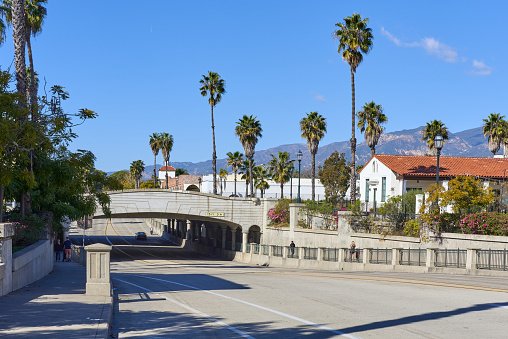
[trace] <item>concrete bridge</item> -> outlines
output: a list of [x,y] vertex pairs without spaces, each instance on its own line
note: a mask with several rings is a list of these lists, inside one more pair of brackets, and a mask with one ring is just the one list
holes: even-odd
[[[166,219],[168,224],[160,226],[163,235],[173,235],[182,239],[204,241],[210,246],[226,249],[239,250],[240,243],[245,251],[247,241],[261,243],[262,230],[266,228],[268,210],[275,205],[275,200],[271,199],[245,198],[232,198],[190,191],[175,191],[155,189],[144,189],[142,190],[132,190],[109,192],[110,200],[111,218],[143,218]],[[106,218],[99,206],[94,216],[95,219]]]

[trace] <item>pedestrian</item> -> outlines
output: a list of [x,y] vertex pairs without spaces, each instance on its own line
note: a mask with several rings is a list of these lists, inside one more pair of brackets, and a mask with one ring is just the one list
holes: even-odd
[[65,241],[64,242],[65,257],[64,258],[65,261],[70,262],[71,260],[71,245],[72,245],[71,241],[70,241],[68,236],[67,236]]
[[153,227],[150,227],[150,234],[153,235]]
[[350,260],[351,262],[354,254],[356,255],[356,246],[354,241],[352,241],[352,242],[349,249],[350,257],[349,255]]
[[289,244],[290,249],[290,253],[291,257],[294,257],[295,249],[296,245],[295,245],[294,241],[291,241],[290,246]]
[[57,238],[54,243],[54,247],[55,255],[56,262],[61,261],[62,261],[62,257],[61,259],[62,253],[62,243],[61,243],[59,238]]

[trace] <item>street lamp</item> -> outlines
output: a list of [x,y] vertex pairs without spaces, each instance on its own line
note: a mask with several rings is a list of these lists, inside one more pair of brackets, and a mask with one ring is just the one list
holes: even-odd
[[264,176],[263,176],[265,171],[267,170],[267,166],[266,164],[262,164],[261,166],[260,164],[261,170],[261,188],[260,186],[261,194],[261,198],[263,198],[264,194]]
[[178,176],[175,177],[176,181],[176,190],[178,190]]
[[200,177],[198,177],[199,190],[201,193],[201,186],[202,178]]
[[300,187],[301,169],[301,162],[303,155],[302,151],[300,149],[297,154],[297,158],[299,163],[299,173],[298,184],[298,188],[297,203],[301,203],[300,191]]
[[[438,187],[439,185],[439,161],[441,150],[443,146],[444,142],[444,140],[441,134],[438,133],[434,138],[434,145],[437,151],[437,159],[436,178],[436,183]],[[436,198],[436,205],[438,209],[439,207],[438,202],[438,198]]]
[[292,200],[292,180],[294,171],[294,167],[293,165],[290,169],[290,200]]

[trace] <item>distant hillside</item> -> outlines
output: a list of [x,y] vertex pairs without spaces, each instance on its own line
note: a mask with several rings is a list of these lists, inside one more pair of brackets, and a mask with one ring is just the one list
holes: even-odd
[[[482,157],[488,157],[493,155],[488,149],[487,141],[482,132],[482,127],[478,127],[460,132],[449,134],[449,139],[446,143],[442,151],[442,155],[447,156]],[[376,153],[381,154],[391,154],[424,155],[428,153],[428,149],[425,143],[421,141],[421,132],[424,126],[413,129],[393,132],[382,135],[376,148]],[[296,160],[296,155],[299,150],[303,151],[302,169],[307,169],[311,167],[311,157],[309,152],[305,143],[300,143],[296,144],[282,145],[276,147],[264,150],[257,150],[255,154],[254,159],[257,164],[267,163],[271,158],[271,154],[277,155],[277,151],[286,151],[290,153],[292,158]],[[316,166],[322,165],[327,157],[336,150],[341,153],[345,153],[347,159],[350,160],[350,154],[349,141],[343,141],[320,146],[316,158]],[[171,162],[171,165],[176,168],[185,168],[191,174],[198,174],[200,175],[212,173],[212,160],[196,163],[186,162]],[[371,151],[365,142],[358,143],[356,156],[358,164],[364,164],[370,159]],[[226,158],[217,159],[217,168],[227,168],[227,163]],[[148,166],[145,168],[144,179],[150,178],[153,171],[153,166]],[[503,153],[501,148],[499,153]],[[163,165],[157,165],[158,168]]]

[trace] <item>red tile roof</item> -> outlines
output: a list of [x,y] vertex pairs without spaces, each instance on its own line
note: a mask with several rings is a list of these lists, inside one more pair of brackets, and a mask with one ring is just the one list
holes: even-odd
[[[499,178],[503,178],[508,170],[508,158],[491,158],[469,157],[458,157],[440,156],[439,175],[446,177],[454,177],[458,175],[470,175],[480,177]],[[403,176],[426,177],[436,177],[437,156],[422,156],[400,155],[384,155],[380,154],[375,156],[377,159],[393,171]],[[371,158],[368,163],[373,160]]]
[[174,168],[171,166],[164,166],[160,168],[159,167],[159,171],[166,171],[166,167],[167,169],[167,171],[176,171],[175,168]]

